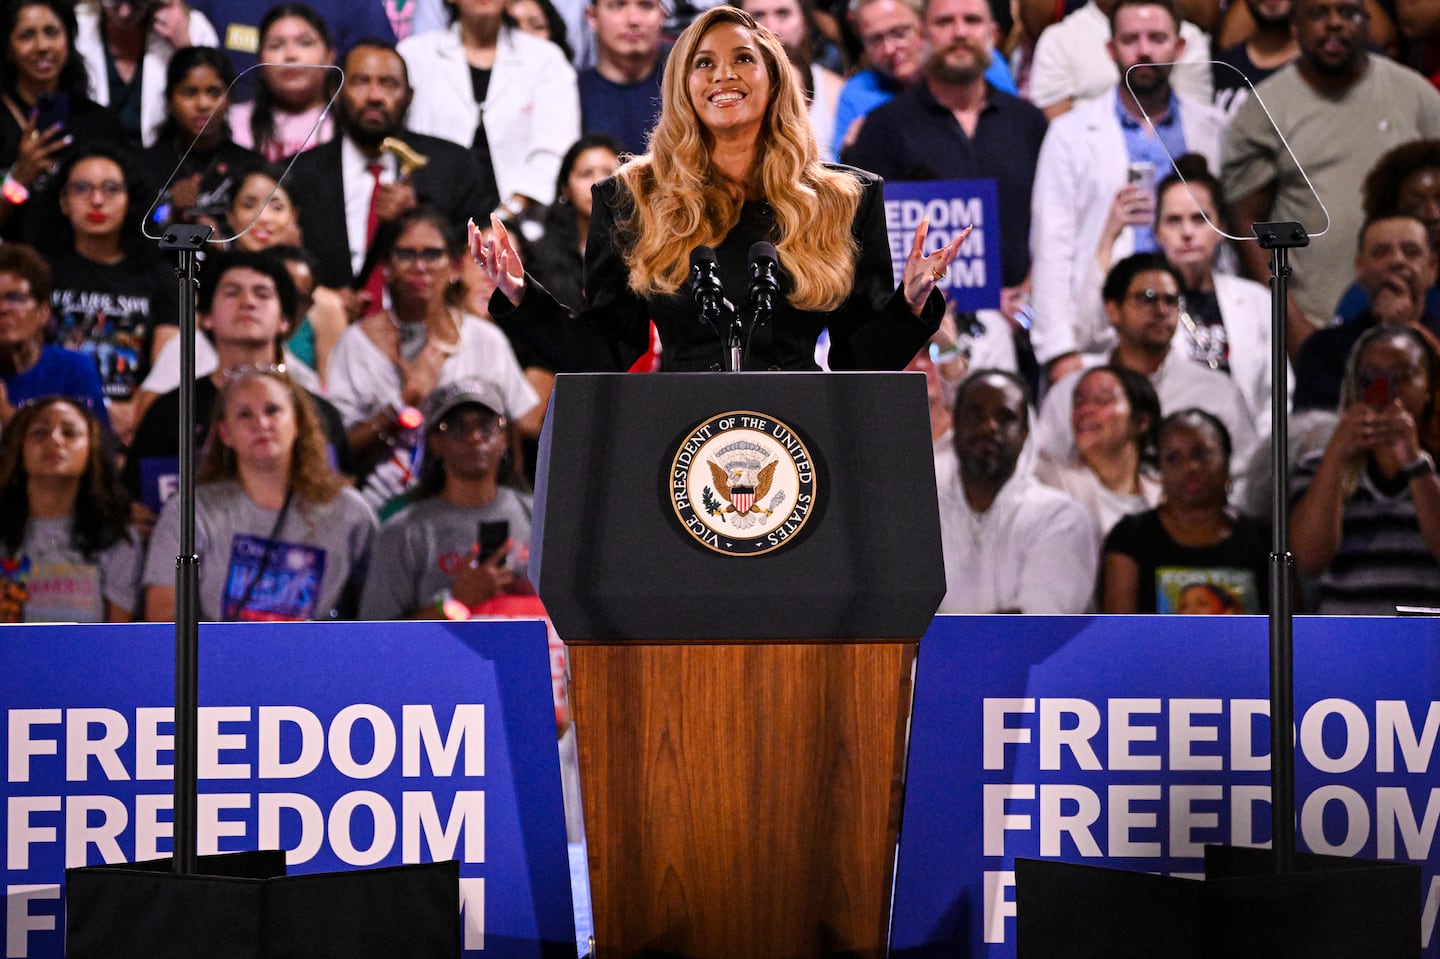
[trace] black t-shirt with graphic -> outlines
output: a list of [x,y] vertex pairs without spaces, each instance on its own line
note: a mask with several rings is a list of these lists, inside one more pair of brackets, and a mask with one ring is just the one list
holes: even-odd
[[55,259],[52,265],[54,279],[52,340],[59,345],[86,353],[95,362],[105,395],[110,401],[131,399],[148,371],[155,326],[178,323],[178,290],[173,271],[157,258],[138,262],[128,258],[117,264],[97,263],[72,252]]

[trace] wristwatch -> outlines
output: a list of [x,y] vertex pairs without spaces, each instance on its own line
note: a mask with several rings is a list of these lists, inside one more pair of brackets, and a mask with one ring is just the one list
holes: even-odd
[[1436,473],[1436,465],[1432,456],[1427,452],[1421,451],[1418,457],[1412,462],[1400,468],[1399,474],[1409,481],[1427,475],[1432,475]]

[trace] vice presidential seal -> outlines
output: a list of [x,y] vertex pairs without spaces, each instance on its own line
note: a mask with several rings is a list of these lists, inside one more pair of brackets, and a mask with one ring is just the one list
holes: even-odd
[[729,555],[748,556],[764,554],[794,542],[815,511],[816,467],[803,439],[787,424],[763,412],[735,411],[718,415],[697,425],[679,442],[670,473],[668,497],[685,532],[704,547]]

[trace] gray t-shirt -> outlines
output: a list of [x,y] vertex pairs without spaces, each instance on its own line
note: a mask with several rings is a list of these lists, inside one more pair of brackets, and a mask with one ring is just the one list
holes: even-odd
[[[374,513],[355,490],[346,486],[331,502],[316,504],[293,501],[278,531],[275,527],[280,511],[261,508],[248,497],[236,480],[203,484],[196,491],[196,552],[200,559],[200,610],[202,621],[290,621],[337,618],[347,597],[352,603],[363,580],[377,523]],[[145,585],[173,585],[175,558],[179,550],[179,500],[173,497],[163,508],[152,535],[143,579]]]
[[389,519],[378,533],[374,555],[360,605],[360,619],[368,620],[401,619],[432,603],[436,594],[452,584],[454,573],[476,543],[481,521],[509,521],[512,546],[504,564],[522,583],[528,567],[532,498],[502,485],[494,502],[480,507],[457,507],[437,497],[420,500]]
[[97,623],[106,622],[106,601],[131,614],[136,610],[141,554],[138,539],[118,541],[89,559],[70,544],[72,516],[52,519],[33,519],[28,522],[18,553],[6,558],[0,571],[4,586],[0,607],[0,620],[11,622],[66,622]]
[[1227,195],[1237,198],[1273,186],[1275,198],[1269,219],[1299,222],[1313,234],[1325,227],[1326,218],[1261,105],[1268,107],[1329,213],[1330,227],[1324,236],[1313,237],[1309,247],[1292,251],[1290,290],[1312,324],[1328,326],[1340,296],[1355,277],[1353,263],[1358,232],[1363,220],[1360,185],[1380,155],[1409,140],[1440,137],[1440,93],[1415,71],[1372,53],[1365,76],[1340,97],[1323,97],[1307,84],[1293,64],[1272,74],[1237,110],[1225,138],[1221,176]]

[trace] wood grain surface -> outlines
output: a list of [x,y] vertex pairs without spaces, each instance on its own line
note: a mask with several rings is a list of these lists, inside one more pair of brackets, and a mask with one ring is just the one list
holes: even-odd
[[571,645],[571,703],[577,732],[598,959],[638,956],[736,957],[883,956],[901,792],[905,725],[909,715],[915,642]]

